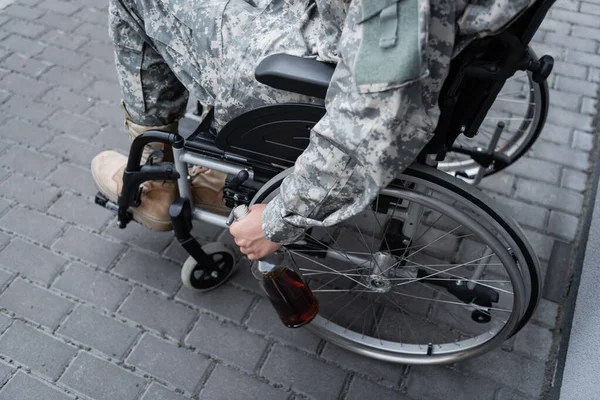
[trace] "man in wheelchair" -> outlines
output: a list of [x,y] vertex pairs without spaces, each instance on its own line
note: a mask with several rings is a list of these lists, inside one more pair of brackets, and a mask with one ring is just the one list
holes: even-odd
[[[531,0],[212,0],[110,0],[110,32],[115,48],[115,61],[122,92],[126,126],[131,140],[152,129],[176,133],[179,119],[184,116],[190,92],[200,102],[214,106],[213,128],[216,133],[230,120],[246,111],[269,104],[298,102],[322,104],[318,98],[275,89],[258,82],[254,76],[255,67],[268,55],[282,53],[334,63],[336,67],[325,100],[326,114],[312,130],[309,145],[296,162],[294,172],[282,182],[280,194],[267,205],[256,205],[244,221],[233,223],[231,231],[242,251],[252,259],[264,257],[281,245],[293,242],[310,226],[329,226],[351,217],[365,208],[396,175],[410,165],[433,135],[438,113],[438,96],[453,56],[472,39],[496,33],[531,4]],[[172,229],[168,208],[177,195],[177,185],[171,181],[149,181],[142,185],[141,204],[133,210],[135,220],[152,230],[164,231]],[[92,160],[92,173],[97,186],[111,201],[116,201],[121,189],[127,157],[112,151],[105,151]],[[226,174],[196,167],[190,171],[192,192],[196,205],[219,210],[224,207],[221,200]],[[172,150],[165,145],[155,144],[147,147],[144,158],[172,160]]]

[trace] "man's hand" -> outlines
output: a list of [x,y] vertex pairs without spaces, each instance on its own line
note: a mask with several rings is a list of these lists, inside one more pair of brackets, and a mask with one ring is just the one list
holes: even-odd
[[234,238],[235,242],[240,248],[241,252],[245,254],[251,260],[257,260],[263,258],[279,249],[282,245],[272,242],[265,238],[262,229],[262,217],[266,204],[259,204],[250,207],[248,215],[240,221],[234,222],[230,227],[230,232]]

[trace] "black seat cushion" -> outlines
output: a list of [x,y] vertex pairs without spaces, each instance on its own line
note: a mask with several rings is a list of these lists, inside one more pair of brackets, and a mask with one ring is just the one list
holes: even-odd
[[335,64],[326,63],[312,59],[284,54],[274,54],[263,59],[256,69],[255,74],[256,79],[260,82],[274,88],[319,98],[325,98],[328,87],[335,68]]

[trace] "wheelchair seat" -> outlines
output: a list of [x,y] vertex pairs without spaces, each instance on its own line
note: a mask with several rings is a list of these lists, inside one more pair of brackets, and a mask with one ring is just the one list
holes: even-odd
[[274,88],[318,98],[325,98],[328,87],[335,68],[334,64],[319,61],[314,59],[306,58],[284,54],[275,54],[267,57],[259,64],[255,71],[255,78],[260,82]]

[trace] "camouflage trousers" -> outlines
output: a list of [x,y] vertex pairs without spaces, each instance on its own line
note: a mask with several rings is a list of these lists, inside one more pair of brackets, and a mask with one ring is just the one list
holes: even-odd
[[[184,115],[190,94],[197,100],[205,104],[215,105],[215,128],[219,129],[235,116],[247,110],[268,104],[293,101],[322,103],[322,100],[273,89],[259,83],[254,78],[254,70],[260,61],[267,53],[282,52],[299,56],[310,56],[303,39],[274,20],[270,27],[263,17],[259,26],[254,18],[265,10],[267,0],[259,0],[251,4],[243,0],[215,0],[203,2],[168,0],[109,0],[110,35],[114,43],[116,67],[125,106],[134,122],[145,126],[163,125],[176,121]],[[285,11],[289,13],[299,12],[307,7],[300,0],[297,7]]]

